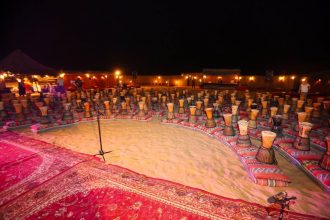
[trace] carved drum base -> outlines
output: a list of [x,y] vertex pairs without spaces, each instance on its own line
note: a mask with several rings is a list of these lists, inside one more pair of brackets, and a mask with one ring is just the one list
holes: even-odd
[[234,136],[235,135],[234,132],[233,126],[225,126],[223,131],[223,135],[228,136]]
[[216,123],[214,119],[207,119],[205,125],[206,128],[212,128],[216,127]]
[[174,115],[174,113],[172,112],[168,112],[167,115],[167,120],[171,120],[175,118]]
[[41,124],[48,124],[52,122],[50,120],[47,114],[46,116],[42,116],[41,120],[40,121]]
[[194,115],[189,115],[189,117],[188,122],[193,124],[196,123],[196,116]]
[[87,118],[93,117],[92,116],[91,111],[85,111],[84,113],[84,117]]
[[271,131],[276,133],[276,137],[283,137],[284,135],[282,133],[282,127],[280,126],[273,126],[271,130]]
[[202,114],[202,110],[200,109],[196,109],[196,111],[195,115],[197,116],[201,116]]
[[66,113],[65,111],[62,117],[62,120],[73,120],[73,116],[72,113],[67,111]]
[[251,141],[249,135],[239,135],[237,141],[237,143],[236,144],[240,147],[247,147],[251,146]]
[[232,115],[232,123],[237,123],[238,121],[238,115]]
[[305,138],[298,136],[295,140],[293,144],[293,147],[299,150],[305,151],[309,151],[310,149],[310,140],[309,138]]
[[139,110],[138,115],[140,117],[144,117],[145,115],[145,111],[143,110]]
[[276,158],[275,157],[275,153],[273,148],[265,148],[262,146],[260,146],[256,155],[256,159],[260,162],[268,164],[277,164]]
[[213,117],[216,118],[220,118],[220,115],[218,110],[214,110],[213,113]]
[[178,113],[180,114],[184,114],[185,112],[183,107],[180,107]]

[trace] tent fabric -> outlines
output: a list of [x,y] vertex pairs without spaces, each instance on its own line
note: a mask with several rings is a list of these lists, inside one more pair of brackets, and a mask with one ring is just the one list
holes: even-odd
[[20,74],[25,74],[32,75],[30,74],[45,75],[53,75],[57,73],[58,71],[54,69],[41,64],[30,57],[20,50],[15,50],[2,60],[0,62],[0,70],[3,71],[9,71],[13,73]]

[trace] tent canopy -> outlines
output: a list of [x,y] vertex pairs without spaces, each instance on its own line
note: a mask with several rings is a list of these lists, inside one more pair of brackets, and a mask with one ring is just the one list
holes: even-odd
[[9,71],[13,73],[20,74],[25,74],[30,75],[34,74],[39,75],[55,75],[58,71],[52,68],[43,65],[39,63],[30,57],[20,50],[15,50],[2,60],[0,62],[0,70],[3,71]]

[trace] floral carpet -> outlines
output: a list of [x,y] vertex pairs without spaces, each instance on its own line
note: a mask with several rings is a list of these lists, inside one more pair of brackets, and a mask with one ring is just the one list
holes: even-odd
[[[147,177],[124,168],[113,165],[108,165],[100,161],[96,157],[74,152],[58,146],[11,132],[1,132],[0,137],[0,220],[5,219],[183,219],[276,219],[276,216],[269,217],[264,206],[239,200],[231,199],[212,194],[207,192],[168,181]],[[319,219],[315,217],[286,211],[285,219]]]

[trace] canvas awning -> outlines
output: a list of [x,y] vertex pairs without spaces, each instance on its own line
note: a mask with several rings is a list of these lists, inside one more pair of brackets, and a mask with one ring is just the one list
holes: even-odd
[[9,71],[13,73],[20,74],[25,74],[30,75],[34,74],[39,75],[54,75],[58,73],[58,71],[54,69],[41,64],[30,57],[20,50],[15,50],[2,60],[0,62],[0,71]]

